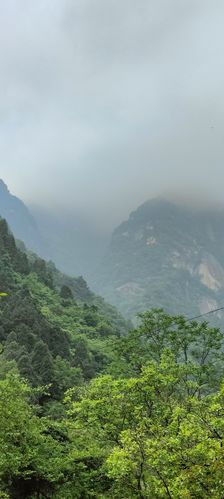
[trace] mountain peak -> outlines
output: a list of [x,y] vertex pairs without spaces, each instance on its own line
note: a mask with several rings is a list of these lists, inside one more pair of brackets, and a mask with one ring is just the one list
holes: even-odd
[[107,299],[114,304],[128,317],[133,317],[138,313],[153,307],[162,308],[173,314],[183,314],[189,317],[209,312],[213,309],[221,307],[223,303],[224,281],[224,212],[214,208],[192,206],[161,198],[156,198],[147,201],[130,214],[128,219],[115,229],[109,246],[96,279],[95,289]]

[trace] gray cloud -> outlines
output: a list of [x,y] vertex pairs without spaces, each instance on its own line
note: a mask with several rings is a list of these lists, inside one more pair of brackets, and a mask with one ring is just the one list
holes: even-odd
[[1,69],[0,92],[0,140],[1,176],[7,181],[13,191],[26,201],[57,209],[76,210],[101,224],[116,224],[141,202],[151,196],[167,191],[204,191],[213,199],[222,200],[222,184],[224,179],[223,126],[224,106],[223,25],[224,5],[222,0],[121,0],[40,0],[36,2],[28,0],[2,0],[0,7],[0,53]]

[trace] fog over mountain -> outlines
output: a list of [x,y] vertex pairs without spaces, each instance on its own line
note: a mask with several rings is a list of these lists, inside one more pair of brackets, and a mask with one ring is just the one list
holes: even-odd
[[0,0],[0,365],[0,499],[81,499],[86,498],[131,499],[224,499],[224,384],[224,63],[224,0]]
[[202,192],[205,197],[222,203],[224,174],[223,131],[224,102],[223,87],[224,74],[223,57],[224,40],[223,25],[224,5],[222,0],[171,0],[167,3],[163,0],[124,0],[120,3],[116,0],[40,0],[36,3],[25,0],[2,0],[0,7],[0,50],[1,70],[0,93],[0,141],[1,175],[12,191],[29,205],[39,205],[54,213],[77,213],[89,223],[108,231],[128,216],[129,212],[147,199],[171,191]]
[[[110,302],[114,304],[128,317],[136,318],[138,312],[157,307],[161,307],[169,313],[182,314],[189,317],[196,317],[201,314],[208,314],[212,311],[223,308],[224,274],[224,209],[205,208],[201,209],[199,205],[185,206],[157,198],[146,202],[130,214],[129,218],[117,227],[113,233],[110,244],[100,265],[95,274],[94,288]],[[212,321],[220,321],[219,325],[223,324],[224,314],[220,311],[212,316]]]

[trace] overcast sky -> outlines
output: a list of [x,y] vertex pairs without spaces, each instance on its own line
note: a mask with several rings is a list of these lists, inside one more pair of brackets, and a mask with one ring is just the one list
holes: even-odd
[[74,210],[96,220],[100,224],[115,225],[145,199],[172,190],[205,192],[214,199],[223,200],[224,182],[224,0],[0,0],[0,158],[1,162],[0,175],[8,184],[11,190],[27,202],[55,208]]

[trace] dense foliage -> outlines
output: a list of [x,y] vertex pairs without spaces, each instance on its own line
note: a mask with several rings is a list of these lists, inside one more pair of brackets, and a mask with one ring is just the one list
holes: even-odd
[[99,498],[138,499],[222,499],[224,488],[224,456],[223,452],[224,424],[224,337],[221,331],[204,323],[189,321],[180,316],[169,316],[159,309],[141,314],[139,326],[127,332],[125,323],[115,310],[91,293],[81,278],[71,279],[61,274],[54,267],[33,255],[27,256],[18,248],[4,221],[0,221],[0,333],[1,339],[0,364],[0,498],[78,499]]
[[0,338],[4,351],[3,355],[5,360],[14,362],[22,376],[26,377],[33,387],[48,384],[53,399],[59,400],[66,389],[85,379],[90,379],[104,369],[111,361],[111,354],[110,343],[113,336],[117,337],[127,332],[127,324],[114,308],[106,304],[101,298],[97,297],[90,291],[82,277],[73,279],[63,275],[50,264],[32,254],[28,256],[16,246],[15,241],[4,220],[0,220],[0,275],[1,291],[7,293],[7,297],[2,297],[0,315]]

